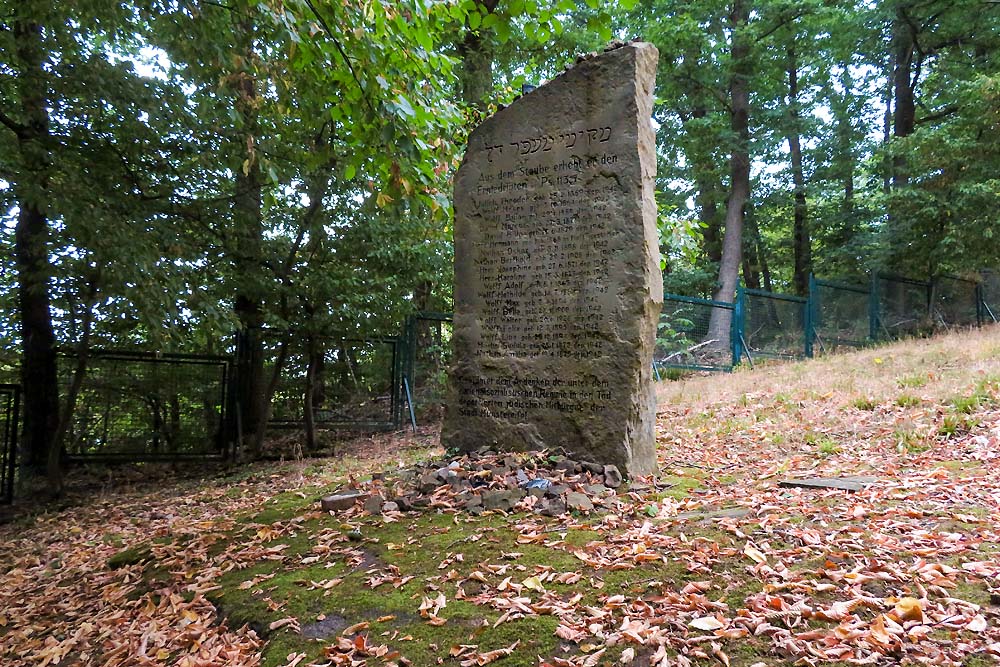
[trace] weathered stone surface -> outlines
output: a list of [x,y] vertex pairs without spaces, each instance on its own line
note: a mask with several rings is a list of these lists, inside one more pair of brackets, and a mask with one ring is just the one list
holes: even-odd
[[876,482],[878,478],[866,476],[854,476],[850,477],[822,478],[812,478],[790,479],[780,481],[778,486],[789,488],[836,489],[845,490],[852,492],[859,491]]
[[365,500],[364,505],[364,510],[370,514],[376,515],[381,513],[381,509],[385,499],[379,495],[372,495]]
[[566,505],[564,500],[560,498],[550,498],[542,501],[538,507],[539,513],[545,516],[554,517],[558,517],[566,511]]
[[570,459],[564,459],[556,463],[555,468],[557,470],[572,473],[578,472],[581,468],[579,464],[575,461]]
[[742,518],[750,513],[750,509],[743,507],[731,507],[733,508],[709,509],[699,511],[681,512],[671,519],[684,520],[692,520],[696,521],[709,522],[714,519],[729,518]]
[[493,490],[487,491],[482,494],[482,501],[483,507],[487,510],[495,510],[510,511],[526,495],[524,491],[520,489],[510,489],[506,490]]
[[367,498],[367,494],[356,491],[349,492],[327,496],[321,499],[321,506],[323,511],[341,511],[352,507],[357,500]]
[[562,448],[585,460],[614,465],[633,476],[655,470],[654,432],[655,406],[650,374],[656,323],[662,301],[654,194],[655,156],[654,137],[650,121],[657,52],[651,44],[633,43],[588,59],[494,115],[473,132],[455,187],[455,364],[452,370],[452,395],[443,430],[443,445],[469,451],[482,446],[503,450]]
[[593,503],[587,495],[575,491],[571,491],[566,494],[565,502],[568,508],[580,511],[590,511],[594,509]]
[[623,481],[621,473],[616,465],[606,465],[603,470],[605,485],[611,488],[616,488],[620,487]]

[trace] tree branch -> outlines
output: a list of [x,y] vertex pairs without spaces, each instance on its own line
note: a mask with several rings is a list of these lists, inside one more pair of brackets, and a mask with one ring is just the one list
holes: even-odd
[[27,128],[25,125],[18,123],[8,116],[0,109],[0,122],[5,126],[12,131],[20,138],[22,137]]
[[374,106],[369,98],[365,89],[359,78],[352,62],[341,44],[334,35],[333,31],[329,27],[325,20],[319,13],[311,0],[305,0],[305,3],[319,22],[335,45],[335,46],[348,67],[353,79],[354,79],[366,103],[373,115],[377,115]]
[[949,105],[938,111],[925,116],[914,121],[914,125],[918,125],[933,122],[942,119],[955,113],[960,109],[959,105],[953,104],[954,105]]

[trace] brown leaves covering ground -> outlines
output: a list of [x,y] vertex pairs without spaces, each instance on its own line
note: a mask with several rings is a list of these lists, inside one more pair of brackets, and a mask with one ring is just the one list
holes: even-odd
[[[595,515],[551,519],[516,512],[504,525],[517,545],[549,555],[531,563],[524,554],[500,552],[474,563],[462,557],[463,545],[490,539],[490,518],[454,518],[447,557],[419,582],[399,566],[367,560],[339,529],[411,521],[409,516],[366,518],[359,507],[335,518],[317,515],[312,501],[336,476],[383,470],[390,460],[383,449],[346,465],[257,467],[244,479],[104,495],[82,506],[0,529],[0,663],[7,665],[257,665],[264,643],[247,627],[230,627],[210,602],[224,573],[272,560],[286,570],[321,560],[350,560],[365,588],[412,590],[412,622],[428,627],[449,627],[449,604],[467,604],[489,612],[492,628],[531,617],[555,617],[554,650],[546,655],[527,654],[523,641],[486,650],[471,630],[466,641],[438,647],[440,665],[590,665],[885,664],[893,661],[956,666],[1000,657],[1000,533],[1000,340],[993,330],[892,346],[819,361],[665,384],[660,391],[659,445],[662,481],[674,487],[638,486]],[[406,665],[410,637],[375,627],[400,621],[354,618],[318,655],[292,651],[280,664]],[[302,493],[303,511],[276,522],[261,521],[235,538],[234,516],[260,508],[263,498],[282,492]],[[847,475],[871,475],[879,481],[861,492],[788,489],[776,485],[781,478]],[[150,563],[108,569],[107,559],[122,549],[151,541]],[[272,599],[271,631],[293,638],[310,618],[290,616]],[[345,594],[353,579],[339,577],[304,582],[300,595]],[[311,543],[303,552],[278,538],[313,521],[324,527],[307,533]],[[425,535],[409,535],[406,544],[379,544],[388,551],[419,548]],[[593,539],[573,542],[566,535],[583,528]],[[255,587],[270,575],[258,575],[245,586]]]

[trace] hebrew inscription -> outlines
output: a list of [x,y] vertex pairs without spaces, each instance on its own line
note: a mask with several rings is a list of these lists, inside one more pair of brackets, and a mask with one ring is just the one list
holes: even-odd
[[496,114],[474,132],[456,182],[456,269],[455,364],[451,377],[453,391],[443,435],[447,445],[469,448],[485,444],[509,448],[561,447],[596,460],[617,464],[634,473],[647,473],[655,464],[652,439],[653,408],[649,372],[656,317],[662,300],[652,187],[655,158],[649,119],[656,52],[650,44],[632,44],[585,61]]

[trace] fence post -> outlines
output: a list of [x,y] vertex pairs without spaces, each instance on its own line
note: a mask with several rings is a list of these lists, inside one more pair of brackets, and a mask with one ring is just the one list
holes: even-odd
[[741,283],[737,283],[736,296],[732,313],[731,331],[732,363],[733,368],[741,362],[743,352],[742,347],[742,343],[744,331],[743,321],[744,307],[744,289]]
[[981,281],[975,284],[976,318],[976,323],[977,327],[982,327],[985,320],[983,303],[984,305],[984,299],[982,285]]
[[818,291],[816,285],[815,275],[810,272],[808,283],[808,292],[805,307],[805,354],[808,359],[814,357],[814,345],[816,310],[818,295]]
[[872,271],[870,281],[869,306],[869,338],[872,343],[877,342],[879,337],[879,304],[880,300],[878,274]]
[[408,378],[412,383],[413,363],[413,349],[415,345],[415,315],[411,314],[406,317],[401,338],[399,344],[400,350],[398,364],[398,372],[396,380],[397,394],[396,410],[394,417],[397,428],[401,428],[403,421],[403,406],[405,399],[405,383]]

